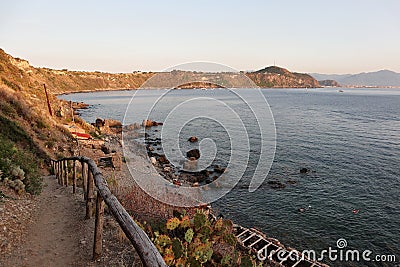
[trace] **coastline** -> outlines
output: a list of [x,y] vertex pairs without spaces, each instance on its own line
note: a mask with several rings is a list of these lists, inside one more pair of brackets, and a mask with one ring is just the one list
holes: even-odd
[[[281,87],[275,86],[277,87],[268,87],[246,88],[230,88],[233,89],[250,89],[248,90],[255,89],[274,89],[279,90],[283,89],[294,90],[300,90],[309,89],[311,90],[328,88],[331,89],[400,89],[400,86],[396,87],[390,86],[346,86],[335,87],[333,86],[307,87]],[[87,93],[107,92],[120,91],[125,91],[148,90],[160,90],[158,89],[134,88],[107,88],[103,89],[101,88],[92,89],[76,91],[51,92],[56,97],[64,95],[76,94]],[[204,88],[181,88],[177,89],[173,88],[168,89],[175,90],[204,90]],[[212,89],[225,89],[223,88],[209,88]],[[208,90],[208,88],[205,89]]]
[[[184,209],[188,211],[188,214],[194,214],[195,210],[199,209],[206,210],[212,220],[217,220],[218,218],[214,211],[211,204],[205,204],[189,208],[173,206],[160,202],[149,195],[130,177],[131,175],[127,162],[122,161],[117,182],[121,187],[113,189],[118,192],[119,197],[128,196],[129,201],[120,200],[124,207],[131,212],[140,220],[145,221],[157,219],[165,220],[174,217],[174,210]],[[235,218],[226,218],[234,223],[234,227],[235,235],[238,241],[239,247],[244,251],[251,251],[255,256],[262,252],[267,253],[265,246],[267,245],[277,251],[292,253],[299,259],[295,261],[296,265],[299,261],[303,264],[309,264],[315,267],[328,267],[329,265],[325,264],[309,259],[296,249],[286,246],[277,239],[272,237],[268,237],[266,234],[255,228],[251,227],[247,228],[235,223]],[[146,153],[139,153],[139,150],[133,150],[141,160],[135,159],[135,163],[140,164],[146,167],[144,161],[144,157]],[[267,260],[270,266],[280,266],[276,253],[271,253],[276,257]],[[122,150],[122,137],[118,136],[117,143],[121,144]],[[137,138],[141,136],[135,132],[132,138]],[[145,144],[141,144],[136,141],[136,146],[141,145],[145,148]],[[255,246],[257,243],[265,245],[261,247]],[[123,131],[130,126],[125,124]],[[167,179],[165,178],[159,174],[159,179]],[[258,239],[254,241],[251,237],[257,237]],[[138,204],[144,201],[146,205]],[[82,119],[79,115],[75,115]],[[249,233],[252,235],[244,235]],[[137,209],[132,209],[133,206]],[[110,138],[105,137],[106,140]],[[248,242],[252,240],[255,242]]]

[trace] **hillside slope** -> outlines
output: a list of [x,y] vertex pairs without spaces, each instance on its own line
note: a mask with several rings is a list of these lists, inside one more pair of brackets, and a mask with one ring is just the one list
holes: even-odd
[[246,74],[249,78],[253,80],[258,86],[265,88],[265,87],[286,88],[313,88],[320,87],[319,83],[314,78],[307,74],[291,72],[286,69],[274,66],[270,66],[260,70]]
[[[43,84],[46,84],[50,92],[57,94],[63,93],[102,90],[135,89],[139,88],[143,83],[155,74],[138,72],[132,73],[117,73],[117,74],[98,72],[91,72],[60,70],[56,70],[45,68],[37,68],[30,65],[28,61],[10,56],[0,48],[0,84],[16,90],[24,89],[33,92],[38,92],[43,91]],[[271,66],[258,71],[245,73],[256,85],[263,88],[272,87],[280,88],[285,87],[289,88],[320,87],[317,81],[308,74],[294,73],[282,68]],[[163,79],[178,79],[176,78],[187,80],[192,75],[195,82],[201,73],[197,72],[173,71],[168,73],[159,73]],[[224,73],[228,78],[232,76],[238,77],[237,73]],[[239,80],[237,82],[238,86],[248,83]],[[236,83],[233,82],[232,86],[236,88]],[[220,85],[225,85],[222,81]]]
[[43,84],[46,84],[50,91],[57,94],[62,93],[80,91],[106,90],[109,89],[119,89],[138,88],[145,81],[153,75],[153,73],[120,73],[116,74],[97,72],[88,72],[61,70],[56,70],[45,68],[36,68],[30,65],[28,61],[10,56],[0,48],[0,75],[1,83],[13,89],[18,90],[22,88],[26,90],[43,90]]

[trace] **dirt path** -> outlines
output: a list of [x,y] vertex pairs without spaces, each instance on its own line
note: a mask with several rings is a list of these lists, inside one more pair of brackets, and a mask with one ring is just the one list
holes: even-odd
[[89,220],[84,219],[85,213],[85,209],[81,194],[72,195],[72,187],[65,188],[59,185],[53,175],[44,178],[44,186],[42,194],[38,198],[37,208],[31,225],[27,227],[27,232],[26,241],[14,252],[12,256],[7,258],[3,264],[7,266],[86,266],[91,265],[91,252],[93,232],[93,219]]

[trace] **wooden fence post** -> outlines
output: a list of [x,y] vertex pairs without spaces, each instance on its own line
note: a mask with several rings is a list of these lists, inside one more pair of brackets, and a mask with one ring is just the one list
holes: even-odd
[[103,234],[104,214],[104,202],[102,198],[100,193],[98,191],[96,201],[96,209],[95,226],[94,239],[93,256],[93,260],[96,260],[100,258],[102,254],[102,246]]
[[64,167],[64,161],[61,160],[60,163],[61,172],[60,175],[60,183],[63,187],[64,183],[64,170],[65,172]]
[[58,163],[56,160],[54,164],[55,164],[55,175],[58,182],[58,176],[59,172],[58,167]]
[[66,160],[64,161],[65,167],[65,185],[67,188],[68,184],[68,160]]
[[61,161],[58,162],[59,170],[59,175],[58,180],[59,178],[59,184],[62,185],[62,178],[61,180],[62,174],[62,166]]
[[88,171],[87,190],[86,211],[86,219],[90,219],[92,216],[93,211],[94,193],[94,182],[93,175],[92,171],[90,167],[88,167]]
[[81,161],[82,165],[82,185],[84,197],[84,200],[87,200],[87,174],[88,174],[86,166],[89,166],[83,161]]
[[57,179],[59,185],[60,183],[60,165],[58,161],[56,162],[57,174]]
[[75,195],[76,191],[76,181],[77,183],[76,178],[76,160],[73,160],[72,178],[73,180],[73,192]]
[[58,168],[57,164],[56,160],[55,162],[54,160],[54,171],[56,179],[58,179],[58,171],[57,166]]

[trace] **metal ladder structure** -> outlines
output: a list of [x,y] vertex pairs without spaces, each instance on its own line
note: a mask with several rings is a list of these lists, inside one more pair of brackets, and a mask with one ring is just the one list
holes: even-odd
[[246,228],[238,225],[234,225],[236,237],[241,245],[245,248],[250,249],[254,253],[260,256],[257,258],[274,263],[278,266],[291,267],[329,267],[328,265],[317,262],[306,258],[303,254],[298,251],[284,247],[278,240],[271,238],[266,238],[264,234],[253,228]]

